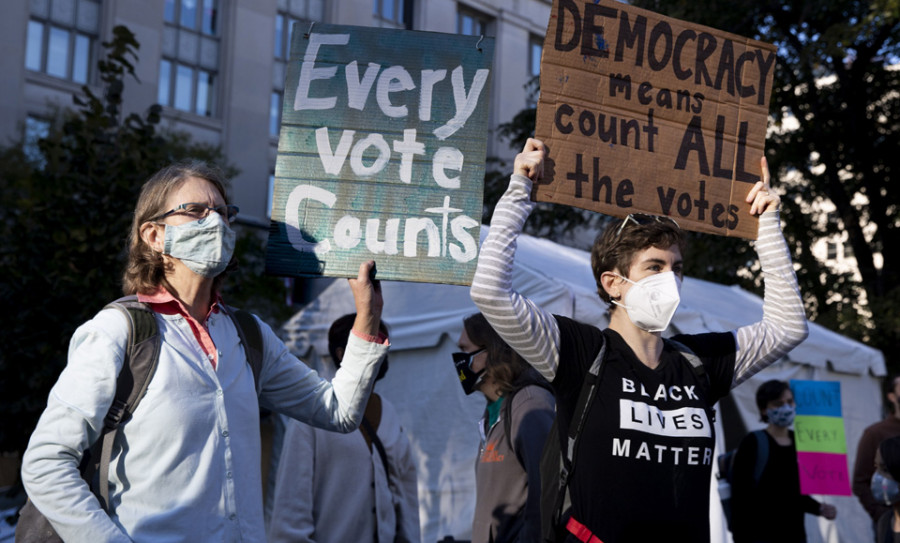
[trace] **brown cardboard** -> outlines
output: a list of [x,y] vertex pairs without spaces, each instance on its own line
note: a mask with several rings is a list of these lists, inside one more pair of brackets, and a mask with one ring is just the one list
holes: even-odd
[[671,216],[685,229],[715,234],[756,239],[758,220],[749,214],[745,196],[759,178],[777,50],[769,44],[668,17],[611,0],[554,0],[543,50],[541,69],[541,92],[537,110],[536,136],[549,147],[548,168],[531,195],[535,200],[569,205],[620,217],[636,212]]

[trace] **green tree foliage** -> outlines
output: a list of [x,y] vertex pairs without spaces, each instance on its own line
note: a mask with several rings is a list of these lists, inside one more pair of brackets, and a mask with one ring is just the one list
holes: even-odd
[[[0,294],[8,313],[0,330],[0,394],[4,400],[0,404],[0,451],[22,451],[44,405],[50,389],[65,364],[69,339],[77,326],[90,318],[108,302],[121,296],[121,276],[126,240],[140,186],[151,174],[171,162],[189,157],[220,164],[224,162],[218,148],[191,143],[187,136],[159,132],[160,106],[154,106],[144,115],[121,115],[125,78],[133,76],[139,45],[128,28],[117,26],[110,42],[103,44],[107,55],[97,64],[104,94],[100,97],[86,85],[74,100],[77,110],[60,112],[60,119],[38,143],[40,153],[27,153],[23,144],[0,148]],[[238,244],[250,257],[250,268],[234,273],[240,284],[230,291],[284,301],[284,284],[271,277],[257,282],[260,250],[258,236],[244,234]],[[261,302],[270,316],[276,316],[273,303]],[[243,299],[232,297],[228,302],[247,307]]]
[[[725,2],[720,0],[636,0],[633,5],[776,44],[779,52],[770,110],[776,130],[767,140],[767,153],[773,173],[780,174],[784,196],[786,234],[791,244],[808,311],[814,321],[883,349],[891,369],[900,371],[900,253],[894,249],[900,245],[900,191],[890,189],[900,170],[900,4],[895,0],[781,0]],[[861,274],[861,281],[823,266],[810,252],[816,241],[844,231]],[[832,221],[816,210],[815,204],[830,202],[837,209]],[[871,314],[871,321],[860,316],[860,301]],[[789,129],[794,121],[800,121],[797,129]]]

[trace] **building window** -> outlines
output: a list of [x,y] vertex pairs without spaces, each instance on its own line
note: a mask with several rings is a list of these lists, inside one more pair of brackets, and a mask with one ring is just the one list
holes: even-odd
[[837,259],[837,243],[830,241],[826,242],[827,255],[826,256],[827,260],[833,260]]
[[279,0],[274,31],[274,64],[272,85],[273,90],[270,96],[269,111],[269,132],[271,137],[277,138],[279,134],[283,102],[285,72],[287,62],[290,56],[291,42],[296,22],[298,31],[306,32],[311,24],[323,20],[324,14],[325,0]]
[[27,39],[25,57],[25,65],[27,69],[82,84],[87,84],[91,75],[90,69],[93,63],[100,24],[100,0],[40,0],[30,2],[30,16],[27,29]]
[[539,98],[540,86],[539,79],[543,46],[543,41],[540,37],[532,36],[529,45],[529,80],[526,87],[527,95],[527,102],[529,107],[535,107]]
[[30,161],[43,166],[45,163],[45,158],[39,147],[39,140],[48,137],[51,123],[47,120],[29,115],[26,118],[23,142],[23,152]]
[[491,35],[491,20],[488,16],[473,10],[461,8],[458,12],[457,25],[457,33],[460,34],[474,36],[484,36]]
[[164,6],[163,57],[160,62],[160,71],[158,91],[158,102],[163,105],[205,116],[215,116],[216,104],[220,40],[219,34],[220,18],[219,0],[165,0]]
[[266,214],[267,218],[271,219],[272,213],[272,208],[274,192],[275,175],[273,173],[269,175],[268,180],[267,195]]
[[410,29],[412,28],[412,12],[413,0],[373,0],[373,13],[374,19],[378,22],[377,26]]

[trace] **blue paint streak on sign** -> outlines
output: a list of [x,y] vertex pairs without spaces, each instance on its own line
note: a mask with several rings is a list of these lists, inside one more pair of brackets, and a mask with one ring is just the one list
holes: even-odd
[[838,417],[842,417],[840,383],[835,381],[790,380],[790,385],[795,399],[797,415],[804,415]]
[[279,142],[266,270],[274,275],[356,277],[360,262],[372,259],[377,262],[379,279],[470,285],[477,259],[482,202],[490,81],[494,42],[492,38],[399,30],[316,24],[309,33],[293,31],[291,58],[286,71],[283,115]]

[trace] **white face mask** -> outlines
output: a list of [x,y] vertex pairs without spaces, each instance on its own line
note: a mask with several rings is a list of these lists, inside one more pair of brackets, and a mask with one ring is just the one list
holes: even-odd
[[624,305],[612,299],[612,303],[624,308],[632,322],[640,329],[650,332],[660,332],[666,329],[674,315],[680,301],[681,279],[672,271],[652,275],[635,282],[623,277],[621,278],[633,284],[624,298]]
[[164,253],[177,258],[191,270],[199,275],[206,277],[215,277],[224,271],[231,259],[235,244],[235,233],[217,212],[210,212],[207,216],[201,219],[180,225],[165,225]]

